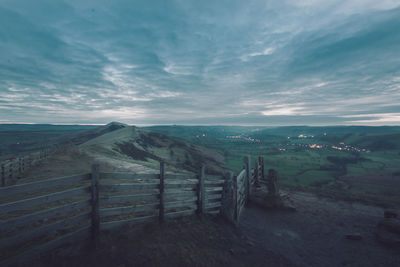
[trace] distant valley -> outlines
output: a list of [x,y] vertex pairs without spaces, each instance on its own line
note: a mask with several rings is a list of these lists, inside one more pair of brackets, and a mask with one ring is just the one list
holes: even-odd
[[272,168],[279,171],[281,185],[302,190],[309,190],[329,196],[389,203],[400,203],[400,196],[397,189],[400,185],[400,126],[386,127],[347,126],[329,127],[310,127],[306,126],[280,127],[249,127],[205,126],[156,126],[146,128],[155,131],[201,145],[219,150],[226,158],[227,166],[237,171],[243,167],[243,156],[250,155],[253,161],[259,156],[264,156],[266,169]]
[[[400,197],[397,189],[400,185],[400,127],[361,127],[357,126],[323,127],[248,127],[226,126],[158,126],[140,128],[115,122],[104,126],[70,125],[0,125],[0,151],[2,160],[38,150],[45,147],[60,146],[69,147],[57,156],[57,165],[59,169],[63,164],[67,164],[72,172],[89,168],[92,161],[99,161],[110,168],[133,171],[141,166],[149,171],[157,169],[160,160],[167,162],[170,169],[176,172],[182,171],[197,172],[200,165],[205,164],[210,172],[220,173],[228,170],[239,171],[243,166],[243,156],[250,155],[253,162],[259,155],[264,157],[266,169],[272,168],[278,170],[280,185],[301,190],[310,190],[321,194],[384,203],[400,203]],[[38,170],[27,174],[34,176],[43,173],[49,174],[56,172],[49,166],[45,172]],[[75,162],[78,157],[80,162]]]

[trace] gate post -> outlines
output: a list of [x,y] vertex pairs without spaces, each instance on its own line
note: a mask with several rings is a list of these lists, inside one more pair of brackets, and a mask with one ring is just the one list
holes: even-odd
[[91,201],[92,207],[91,222],[91,226],[92,240],[96,242],[95,245],[96,247],[99,234],[100,229],[100,225],[99,204],[99,165],[97,164],[93,164],[92,166],[91,181]]
[[259,178],[262,180],[265,180],[264,164],[264,158],[261,156],[259,156],[258,160],[259,160],[260,176]]
[[235,224],[237,225],[238,224],[239,216],[238,196],[238,183],[237,175],[236,175],[234,176],[233,177],[233,196],[234,212],[234,216],[233,216]]
[[159,213],[159,219],[160,223],[163,223],[164,221],[164,214],[165,210],[164,201],[164,188],[165,170],[165,163],[161,161],[160,164],[160,172],[159,176],[160,180],[159,194],[160,194]]
[[6,184],[6,180],[5,165],[3,164],[1,164],[1,185],[3,188]]
[[12,159],[9,166],[9,175],[8,175],[10,179],[12,179],[14,175],[13,174],[14,172],[13,171],[14,167],[13,164],[14,166],[13,161]]
[[224,178],[225,176],[225,181],[223,190],[222,201],[222,213],[230,222],[234,222],[234,213],[233,196],[234,195],[233,188],[233,172],[229,171],[225,173]]
[[257,161],[255,161],[254,177],[254,186],[258,187],[259,185],[259,165]]
[[244,159],[246,172],[246,179],[245,183],[246,195],[246,202],[248,202],[250,198],[250,165],[250,156],[246,156]]
[[18,174],[20,175],[22,172],[22,162],[21,158],[18,158]]
[[205,167],[206,166],[202,165],[198,176],[198,190],[197,194],[198,200],[198,214],[206,213],[205,212],[205,204],[206,206],[205,199],[205,190],[204,186],[205,172]]
[[25,156],[23,156],[22,159],[22,172],[25,172]]

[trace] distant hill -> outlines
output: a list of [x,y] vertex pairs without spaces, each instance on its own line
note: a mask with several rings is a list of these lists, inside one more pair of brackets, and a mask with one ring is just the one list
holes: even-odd
[[255,137],[272,136],[297,136],[301,134],[310,135],[322,135],[326,133],[329,134],[345,134],[349,133],[354,134],[364,134],[400,132],[400,126],[382,126],[378,127],[364,126],[330,126],[322,127],[300,126],[265,127],[258,126],[187,126],[173,125],[171,126],[156,126],[146,127],[146,129],[187,140],[192,139],[198,135],[204,134],[210,137],[224,137],[228,135],[247,135]]
[[[223,172],[224,168],[224,157],[214,150],[180,141],[159,133],[153,132],[133,126],[129,126],[116,123],[112,123],[105,126],[95,129],[80,133],[80,134],[72,139],[75,142],[79,142],[81,148],[90,153],[100,153],[115,158],[124,159],[128,159],[148,165],[158,167],[159,161],[164,161],[168,164],[176,168],[188,171],[197,172],[202,164],[206,165],[208,172],[213,173]],[[81,143],[84,139],[85,142]]]
[[278,142],[286,142],[287,137],[297,137],[301,135],[316,137],[314,140],[329,144],[339,144],[340,142],[372,150],[387,150],[400,149],[400,126],[386,126],[380,127],[358,126],[336,126],[320,127],[298,126],[272,127],[252,127],[222,126],[177,126],[159,126],[147,127],[148,130],[154,131],[187,141],[200,144],[207,146],[217,147],[215,144],[222,141],[226,141],[227,136],[237,136],[250,137],[260,140],[265,143]]
[[98,127],[99,126],[93,125],[63,125],[43,124],[0,124],[0,132],[22,132],[26,131],[33,132],[70,132],[86,130],[91,129]]
[[93,129],[99,126],[85,125],[60,125],[38,124],[0,124],[0,160],[6,158],[14,156],[18,154],[39,150],[45,147],[48,147],[59,143],[62,136],[69,135],[85,130]]
[[90,128],[89,130],[85,130],[61,136],[56,142],[60,144],[65,143],[72,143],[76,145],[79,145],[84,143],[92,139],[110,132],[123,128],[128,127],[128,125],[122,123],[116,122],[112,122],[108,124],[103,126],[99,126],[94,128]]
[[300,126],[285,126],[283,127],[265,128],[261,130],[256,132],[256,135],[261,136],[264,134],[267,135],[297,136],[302,134],[307,135],[314,135],[333,134],[345,134],[349,133],[353,134],[370,133],[381,133],[396,132],[400,132],[400,126],[382,126],[378,127],[364,126],[330,126],[322,127]]
[[170,168],[174,168],[178,171],[188,171],[197,172],[202,164],[206,165],[208,172],[215,173],[224,171],[225,161],[224,157],[216,151],[173,138],[160,133],[117,122],[112,122],[103,126],[59,125],[0,125],[0,160],[3,159],[39,150],[45,147],[50,147],[56,145],[70,145],[78,147],[82,153],[86,153],[96,158],[111,158],[116,161],[120,160],[142,165],[153,168],[158,168],[161,160],[166,162]]
[[155,132],[158,132],[170,136],[178,138],[189,141],[194,141],[197,137],[220,138],[224,138],[228,135],[234,135],[245,134],[262,128],[258,127],[224,126],[187,126],[174,125],[170,126],[155,126],[145,127],[145,129]]

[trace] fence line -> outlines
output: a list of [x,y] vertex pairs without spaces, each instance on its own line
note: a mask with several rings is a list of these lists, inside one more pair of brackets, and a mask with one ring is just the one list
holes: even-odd
[[30,168],[48,158],[55,152],[57,148],[50,149],[46,149],[31,153],[27,155],[20,157],[11,159],[0,162],[1,172],[0,171],[1,186],[3,187],[7,185],[7,180],[18,177]]
[[[243,160],[244,160],[244,165],[242,171],[236,176],[230,174],[231,178],[227,179],[233,184],[231,186],[227,184],[225,190],[229,188],[232,192],[226,192],[228,199],[232,199],[232,210],[231,214],[225,215],[232,220],[234,224],[238,225],[242,211],[247,203],[252,200],[253,189],[260,188],[260,184],[268,184],[267,180],[264,173],[264,158],[260,156],[255,162],[255,167],[253,170],[251,167],[250,157],[246,156]],[[228,213],[225,210],[224,213]]]
[[[79,237],[89,237],[96,242],[102,230],[107,230],[124,225],[128,225],[159,220],[162,224],[166,219],[194,214],[219,213],[222,205],[222,196],[225,180],[223,176],[207,175],[203,166],[198,175],[188,174],[173,174],[165,173],[165,164],[160,162],[160,174],[105,173],[99,172],[99,165],[93,165],[91,173],[51,179],[0,188],[0,265],[14,264],[18,261],[23,261],[34,255],[43,252]],[[20,248],[23,243],[25,250]]]
[[[242,211],[251,198],[251,188],[261,182],[265,182],[263,170],[263,158],[259,157],[254,169],[250,169],[250,157],[245,157],[243,170],[235,176],[230,173],[226,176],[218,175],[207,175],[203,165],[197,174],[171,174],[165,172],[165,164],[161,161],[159,174],[145,174],[100,172],[98,165],[93,165],[91,172],[72,176],[51,179],[0,188],[0,264],[13,264],[17,261],[24,261],[29,258],[77,238],[90,238],[95,246],[102,230],[107,230],[124,225],[134,225],[139,223],[159,221],[161,223],[170,218],[195,214],[218,213],[223,211],[226,216],[228,208],[232,210],[232,215],[227,216],[237,225]],[[20,249],[20,245],[24,244],[25,250]]]

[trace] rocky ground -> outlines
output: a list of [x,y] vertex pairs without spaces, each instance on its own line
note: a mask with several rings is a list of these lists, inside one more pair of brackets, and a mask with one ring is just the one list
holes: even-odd
[[259,206],[250,205],[243,211],[239,227],[245,235],[255,242],[268,249],[289,259],[294,263],[300,266],[400,266],[400,246],[384,244],[377,239],[378,225],[383,219],[384,209],[376,206],[337,200],[315,196],[314,194],[301,192],[290,192],[290,197],[296,207],[296,212],[285,211],[277,209],[265,209],[262,213]]
[[28,264],[32,267],[39,266],[119,266],[238,266],[296,266],[285,258],[248,239],[241,231],[221,218],[208,216],[200,219],[195,216],[171,221],[165,225],[151,224],[143,227],[127,228],[102,234],[98,249],[94,250],[87,247],[67,246]]
[[[82,246],[78,243],[66,246],[29,263],[30,266],[171,266],[386,266],[400,266],[400,246],[386,245],[377,239],[377,234],[387,223],[382,224],[384,209],[377,206],[349,202],[320,197],[310,193],[298,192],[287,192],[297,210],[266,208],[253,204],[248,205],[242,213],[239,225],[236,227],[221,217],[207,217],[200,218],[196,216],[173,220],[164,225],[152,224],[130,228],[122,228],[115,231],[103,233],[97,250],[93,250],[90,246]],[[396,220],[399,218],[388,218],[383,221]]]

